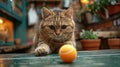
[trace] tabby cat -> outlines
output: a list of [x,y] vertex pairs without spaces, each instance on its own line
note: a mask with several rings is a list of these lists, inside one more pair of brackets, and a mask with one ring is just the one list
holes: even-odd
[[69,44],[74,46],[75,48],[76,46],[74,36],[75,22],[74,24],[73,17],[73,10],[74,9],[70,8],[66,10],[62,10],[56,11],[50,10],[44,7],[42,10],[43,14],[42,12],[42,19],[36,26],[38,27],[36,27],[37,29],[34,36],[33,41],[36,47],[34,53],[37,56],[46,55],[51,53],[58,52],[60,47],[65,44]]
[[0,41],[6,42],[8,37],[8,29],[5,27],[0,27]]

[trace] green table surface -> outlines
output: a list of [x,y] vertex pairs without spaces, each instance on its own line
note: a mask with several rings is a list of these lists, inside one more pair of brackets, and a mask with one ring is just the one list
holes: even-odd
[[51,54],[46,56],[38,57],[33,56],[35,55],[29,54],[0,54],[0,67],[120,67],[120,50],[100,50],[96,51],[78,51],[78,54],[76,59],[71,63],[63,63],[60,58],[58,54]]

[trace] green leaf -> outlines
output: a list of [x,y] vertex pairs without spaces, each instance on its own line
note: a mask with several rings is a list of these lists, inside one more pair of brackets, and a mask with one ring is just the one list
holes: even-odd
[[82,31],[82,32],[80,36],[81,39],[97,39],[98,38],[96,34],[94,34],[92,28],[90,31],[86,30],[87,31],[83,30]]

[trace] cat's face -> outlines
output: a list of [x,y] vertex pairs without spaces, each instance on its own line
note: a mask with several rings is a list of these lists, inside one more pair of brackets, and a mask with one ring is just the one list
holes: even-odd
[[[72,18],[72,9],[68,9],[68,10],[60,12],[49,12],[52,13],[48,16],[46,18],[44,14],[44,18],[42,19],[44,19],[42,23],[41,24],[41,30],[44,36],[45,34],[46,38],[49,38],[55,41],[62,42],[67,40],[72,37],[72,35],[74,31],[74,22]],[[46,10],[49,11],[51,10]]]
[[0,35],[6,35],[8,32],[7,28],[3,28],[5,27],[1,28],[0,29]]
[[3,27],[4,28],[0,28],[0,41],[3,41],[7,38],[8,34],[8,29]]

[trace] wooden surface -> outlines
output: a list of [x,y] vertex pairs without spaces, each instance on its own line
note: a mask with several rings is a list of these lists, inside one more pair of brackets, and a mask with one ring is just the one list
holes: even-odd
[[120,67],[120,50],[101,50],[97,51],[79,51],[76,59],[71,63],[63,63],[60,58],[58,54],[53,54],[45,56],[37,57],[36,57],[32,54],[1,54],[0,57],[0,65],[3,67]]

